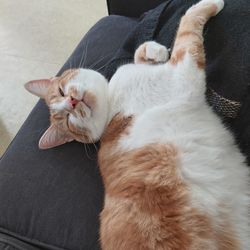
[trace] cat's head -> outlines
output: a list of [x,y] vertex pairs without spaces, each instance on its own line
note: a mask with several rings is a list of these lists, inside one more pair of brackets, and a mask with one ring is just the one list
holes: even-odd
[[39,142],[39,146],[41,149],[45,149],[57,146],[73,140],[85,143],[92,143],[99,140],[105,128],[108,118],[108,93],[107,80],[102,75],[95,71],[88,69],[72,69],[66,71],[59,77],[48,79],[37,80],[31,81],[25,84],[25,88],[30,92],[46,100],[46,102],[50,110],[50,126],[44,133]]

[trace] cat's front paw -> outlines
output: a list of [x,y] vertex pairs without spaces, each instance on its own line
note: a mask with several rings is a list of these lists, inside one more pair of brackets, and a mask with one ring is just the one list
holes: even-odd
[[139,46],[135,53],[134,60],[136,64],[151,64],[166,63],[169,58],[169,53],[166,47],[158,43],[153,41],[148,41],[150,42],[146,42]]
[[224,7],[224,3],[225,5],[224,0],[203,0],[203,1],[208,3],[209,4],[213,4],[217,7],[216,14],[217,15]]
[[214,15],[217,15],[224,7],[224,0],[201,0],[201,1],[194,5],[190,8],[188,9],[187,13],[189,13],[196,9],[201,7],[203,6],[207,6],[212,5],[210,6],[215,6],[216,9],[215,10]]

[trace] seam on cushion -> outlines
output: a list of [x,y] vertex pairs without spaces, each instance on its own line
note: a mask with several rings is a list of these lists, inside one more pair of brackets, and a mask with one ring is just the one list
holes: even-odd
[[18,249],[17,248],[13,246],[0,241],[0,249],[3,250],[20,250]]
[[19,250],[28,250],[26,249],[19,245],[19,246],[13,242],[11,242],[5,239],[1,238],[0,239],[0,243],[7,244],[5,245],[13,247]]
[[[12,232],[6,229],[4,229],[0,227],[0,233],[6,234],[7,236],[16,238],[18,240],[29,243],[33,244],[34,246],[46,248],[53,250],[68,250],[70,249],[63,248],[46,243],[43,242],[36,239],[33,239],[26,237],[14,232]],[[26,249],[20,249],[23,250],[28,250]],[[6,242],[9,244],[12,244],[8,242]],[[2,240],[0,237],[0,241]]]

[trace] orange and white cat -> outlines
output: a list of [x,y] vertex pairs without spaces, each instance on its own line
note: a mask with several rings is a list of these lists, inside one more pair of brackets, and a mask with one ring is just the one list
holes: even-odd
[[101,139],[101,146],[98,157],[105,188],[105,201],[101,217],[100,241],[103,250],[221,250],[250,249],[249,184],[249,170],[244,162],[244,158],[235,144],[232,136],[206,102],[205,93],[206,88],[205,75],[205,58],[202,33],[204,25],[210,17],[216,15],[224,6],[223,0],[203,0],[189,9],[181,20],[170,59],[165,46],[150,41],[140,45],[135,54],[135,64],[124,65],[118,69],[108,85],[104,77],[95,71],[84,69],[68,70],[62,76],[46,80],[32,81],[26,84],[26,88],[31,92],[45,99],[51,111],[51,125],[40,140],[40,148],[48,148],[73,140],[89,143]]

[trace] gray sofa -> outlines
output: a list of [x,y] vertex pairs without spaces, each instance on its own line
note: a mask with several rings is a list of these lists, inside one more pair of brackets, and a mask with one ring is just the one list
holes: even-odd
[[[102,209],[104,191],[97,164],[96,145],[85,145],[74,142],[52,149],[44,151],[38,149],[38,140],[49,125],[48,109],[41,99],[34,108],[6,152],[0,160],[0,250],[99,250],[99,214]],[[207,55],[207,72],[208,86],[214,89],[218,94],[211,96],[210,103],[226,124],[234,133],[242,150],[247,156],[250,163],[250,89],[249,85],[250,73],[250,56],[247,52],[250,41],[249,27],[250,23],[249,9],[250,5],[249,0],[227,0],[225,9],[221,15],[211,21],[205,29],[205,44]],[[71,67],[92,67],[97,70],[105,69],[115,55],[128,55],[130,59],[136,46],[142,41],[149,38],[145,32],[138,33],[138,29],[133,29],[140,24],[151,26],[153,18],[141,23],[143,13],[159,5],[164,0],[108,0],[107,4],[110,15],[102,19],[90,29],[57,75]],[[155,30],[151,29],[150,33],[158,32],[157,39],[164,44],[171,47],[179,19],[189,4],[199,0],[167,0],[168,7],[157,25]],[[88,51],[84,65],[80,65],[82,55],[86,48],[88,43]],[[127,41],[127,37],[132,31],[132,39]],[[234,109],[235,102],[239,104],[238,109]],[[234,48],[238,48],[236,54]],[[230,20],[229,16],[235,17]],[[129,53],[126,48],[130,49]]]

